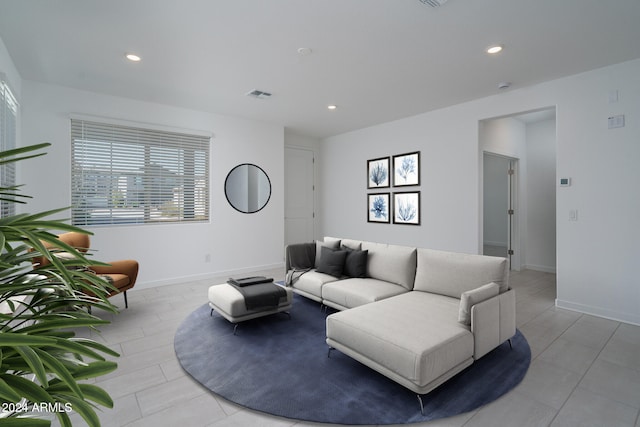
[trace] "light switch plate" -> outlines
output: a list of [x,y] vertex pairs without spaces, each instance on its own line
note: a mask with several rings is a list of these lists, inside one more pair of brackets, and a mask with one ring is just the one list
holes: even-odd
[[620,128],[625,126],[625,116],[623,115],[615,115],[617,116],[612,116],[608,118],[608,128],[611,129],[616,128]]

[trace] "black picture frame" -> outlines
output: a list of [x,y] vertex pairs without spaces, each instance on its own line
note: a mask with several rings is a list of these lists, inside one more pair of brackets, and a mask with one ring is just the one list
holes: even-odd
[[390,187],[391,180],[390,167],[390,157],[383,157],[381,158],[371,159],[367,161],[367,189],[387,188]]
[[421,214],[420,191],[409,191],[405,192],[393,192],[393,224],[414,225],[420,225],[421,221]]
[[367,222],[376,223],[390,223],[392,211],[391,206],[391,197],[390,193],[369,193],[367,196]]
[[393,156],[392,167],[393,165],[393,187],[412,186],[420,185],[420,151],[406,153]]

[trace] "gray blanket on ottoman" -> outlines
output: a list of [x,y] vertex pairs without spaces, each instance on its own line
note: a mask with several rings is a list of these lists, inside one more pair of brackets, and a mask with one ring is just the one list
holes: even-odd
[[272,282],[254,284],[246,286],[240,286],[236,285],[231,281],[227,281],[230,285],[235,287],[243,296],[247,310],[255,310],[263,308],[274,308],[278,307],[281,298],[287,296],[286,291],[281,287]]

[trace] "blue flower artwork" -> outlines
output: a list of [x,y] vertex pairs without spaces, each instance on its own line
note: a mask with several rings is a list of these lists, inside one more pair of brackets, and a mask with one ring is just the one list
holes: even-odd
[[390,218],[389,206],[390,194],[388,193],[377,193],[375,194],[368,194],[368,222],[373,222],[390,223]]
[[403,224],[420,225],[420,192],[402,192],[400,193],[394,193],[394,217],[393,222],[396,224]]
[[419,185],[420,181],[420,168],[419,164],[420,160],[420,152],[415,152],[393,156],[394,186],[404,186]]
[[367,177],[368,183],[367,188],[382,188],[390,186],[390,173],[389,169],[390,161],[390,157],[382,158],[367,160]]

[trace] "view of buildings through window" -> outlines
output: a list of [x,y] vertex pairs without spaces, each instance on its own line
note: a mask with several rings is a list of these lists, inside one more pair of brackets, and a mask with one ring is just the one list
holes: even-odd
[[164,222],[203,221],[209,220],[209,137],[145,129],[73,119],[71,123],[72,131],[72,216],[74,225],[138,224]]

